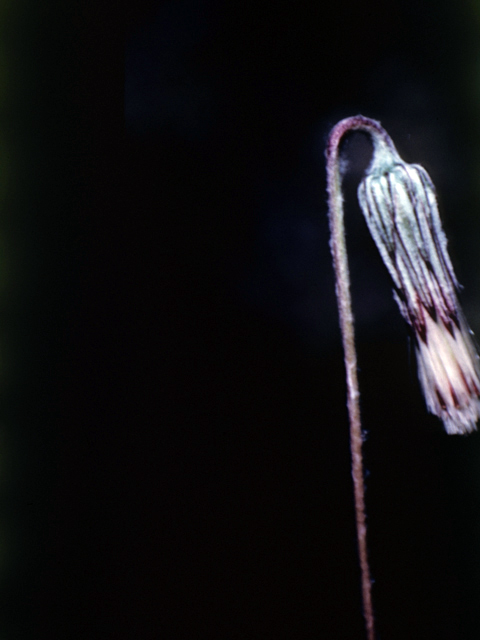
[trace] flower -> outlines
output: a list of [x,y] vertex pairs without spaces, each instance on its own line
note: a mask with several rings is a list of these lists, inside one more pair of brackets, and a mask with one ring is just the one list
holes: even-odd
[[442,419],[448,434],[466,434],[476,429],[476,423],[480,416],[480,374],[479,357],[474,346],[471,332],[463,316],[456,293],[458,285],[447,250],[447,240],[441,224],[434,187],[428,173],[419,165],[404,163],[389,138],[388,145],[376,139],[373,159],[358,189],[359,201],[370,232],[393,280],[394,296],[404,318],[413,330],[418,368],[418,375],[429,411]]

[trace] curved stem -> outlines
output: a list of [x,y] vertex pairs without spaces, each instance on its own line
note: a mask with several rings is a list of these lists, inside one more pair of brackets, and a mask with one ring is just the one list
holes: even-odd
[[360,130],[370,134],[376,151],[383,146],[395,151],[393,143],[379,123],[361,116],[356,116],[341,121],[335,126],[330,135],[326,150],[327,160],[327,187],[329,198],[329,219],[331,238],[330,242],[336,278],[336,291],[343,344],[347,386],[347,402],[350,425],[351,468],[353,480],[358,551],[360,560],[363,609],[368,640],[374,640],[375,631],[371,592],[371,581],[367,550],[367,530],[365,510],[365,494],[362,449],[362,434],[359,404],[359,393],[357,373],[357,359],[354,338],[354,324],[351,301],[349,272],[345,238],[344,223],[343,200],[341,189],[341,177],[339,165],[339,144],[346,131]]

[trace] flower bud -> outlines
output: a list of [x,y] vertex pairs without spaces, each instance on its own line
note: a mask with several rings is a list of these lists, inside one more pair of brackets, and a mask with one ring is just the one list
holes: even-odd
[[393,146],[376,145],[372,162],[358,189],[359,201],[370,232],[393,280],[394,295],[402,315],[412,329],[414,334],[419,378],[429,411],[442,419],[447,432],[451,434],[465,434],[473,431],[480,414],[480,374],[479,359],[456,295],[458,285],[447,250],[447,240],[440,221],[434,186],[427,172],[421,166],[408,164],[401,159]]

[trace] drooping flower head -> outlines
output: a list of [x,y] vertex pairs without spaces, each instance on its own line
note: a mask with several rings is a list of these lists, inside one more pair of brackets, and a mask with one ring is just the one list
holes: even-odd
[[360,411],[353,315],[351,302],[349,270],[345,236],[340,147],[344,135],[351,131],[359,130],[370,134],[374,149],[373,158],[358,189],[359,200],[370,231],[393,281],[395,297],[402,315],[411,328],[415,339],[419,377],[428,409],[443,420],[446,431],[450,434],[465,434],[475,430],[480,413],[480,373],[479,358],[473,344],[472,335],[463,317],[456,293],[458,285],[447,250],[447,241],[441,225],[434,188],[431,179],[422,167],[405,163],[400,157],[392,141],[379,122],[358,115],[338,122],[330,132],[326,148],[328,205],[331,249],[335,274],[336,291],[345,365],[357,538],[361,575],[363,610],[368,640],[375,640],[375,623],[372,601],[372,586],[367,548],[367,530],[362,447],[363,443]]
[[404,163],[387,134],[382,129],[383,136],[374,140],[374,155],[358,190],[359,201],[369,229],[393,281],[394,295],[402,315],[413,330],[418,367],[419,378],[429,411],[443,420],[446,431],[450,434],[465,434],[475,430],[480,414],[480,374],[479,359],[456,295],[458,285],[447,250],[447,240],[440,221],[434,186],[427,172],[419,165]]

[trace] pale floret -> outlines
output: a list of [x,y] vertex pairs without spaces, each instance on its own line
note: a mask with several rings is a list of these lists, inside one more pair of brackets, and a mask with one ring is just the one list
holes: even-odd
[[443,420],[446,431],[450,434],[465,434],[475,430],[476,423],[480,416],[480,403],[478,396],[480,385],[477,358],[467,327],[459,329],[453,324],[452,328],[453,334],[440,322],[435,321],[425,313],[425,328],[426,342],[418,339],[417,352],[418,372],[428,410]]

